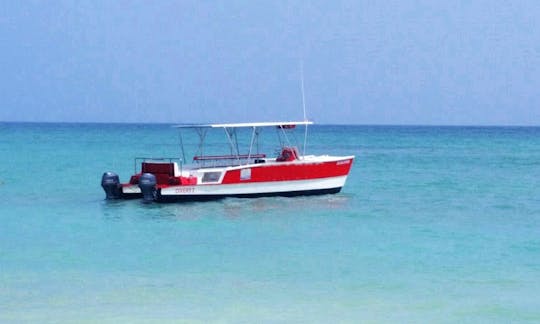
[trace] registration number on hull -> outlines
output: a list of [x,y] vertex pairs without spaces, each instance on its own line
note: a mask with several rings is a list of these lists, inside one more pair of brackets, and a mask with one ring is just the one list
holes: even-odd
[[179,194],[186,193],[193,193],[195,192],[195,188],[193,187],[180,187],[175,189],[175,193]]

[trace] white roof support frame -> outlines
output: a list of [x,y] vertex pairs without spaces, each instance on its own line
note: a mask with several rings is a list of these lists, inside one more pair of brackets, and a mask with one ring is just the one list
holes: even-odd
[[296,125],[294,126],[301,125],[311,125],[314,123],[311,121],[288,121],[284,122],[267,122],[245,123],[233,123],[227,124],[229,123],[221,124],[194,124],[178,125],[172,126],[178,128],[230,128],[265,127],[279,126]]

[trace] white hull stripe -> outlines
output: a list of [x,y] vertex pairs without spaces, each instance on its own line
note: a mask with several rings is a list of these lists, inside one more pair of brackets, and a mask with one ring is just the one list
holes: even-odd
[[141,192],[141,190],[138,185],[130,185],[128,186],[123,186],[122,188],[122,192],[125,194],[140,194]]

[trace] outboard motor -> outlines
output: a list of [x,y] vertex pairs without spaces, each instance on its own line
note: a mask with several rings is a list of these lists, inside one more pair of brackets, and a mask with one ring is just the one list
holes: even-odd
[[120,199],[122,196],[121,186],[118,175],[112,172],[105,172],[102,177],[101,185],[103,188],[106,194],[106,199]]
[[153,202],[156,196],[156,185],[157,183],[156,178],[153,174],[149,173],[143,173],[139,179],[139,187],[141,190],[143,197],[144,202]]

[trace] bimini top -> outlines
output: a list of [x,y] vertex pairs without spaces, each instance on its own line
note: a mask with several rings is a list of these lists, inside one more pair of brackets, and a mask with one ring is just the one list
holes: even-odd
[[205,127],[212,128],[237,128],[260,127],[270,127],[274,126],[278,127],[281,126],[284,128],[292,128],[298,125],[310,125],[314,123],[311,121],[295,121],[291,122],[265,122],[243,123],[236,123],[214,124],[190,124],[178,125],[172,126],[178,128],[207,128]]

